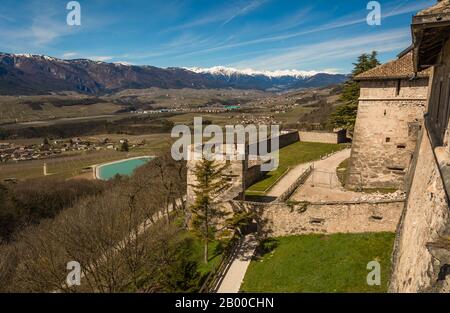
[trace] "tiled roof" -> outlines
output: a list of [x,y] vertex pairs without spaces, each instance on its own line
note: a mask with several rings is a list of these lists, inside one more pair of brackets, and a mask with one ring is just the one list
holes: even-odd
[[[410,52],[395,60],[384,64],[363,73],[358,75],[353,79],[358,80],[384,80],[391,79],[410,78],[414,76],[413,56],[413,52],[411,50]],[[418,73],[417,72],[417,77],[429,77],[432,69],[427,69]]]
[[423,10],[421,11],[417,14],[418,16],[434,14],[445,13],[450,13],[450,0],[442,0],[438,2],[438,3],[431,7]]

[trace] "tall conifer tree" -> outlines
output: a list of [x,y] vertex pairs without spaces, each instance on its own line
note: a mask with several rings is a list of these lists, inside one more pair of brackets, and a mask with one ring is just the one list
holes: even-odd
[[352,135],[356,119],[358,106],[358,101],[360,93],[360,85],[352,78],[381,64],[378,60],[378,53],[374,50],[370,55],[365,53],[359,56],[357,62],[353,64],[354,68],[351,74],[351,78],[345,83],[340,99],[342,103],[331,116],[330,120],[334,127],[347,129],[350,135]]

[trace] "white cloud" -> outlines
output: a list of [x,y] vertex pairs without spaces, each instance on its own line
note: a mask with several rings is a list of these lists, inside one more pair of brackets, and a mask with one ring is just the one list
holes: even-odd
[[89,57],[86,58],[94,61],[97,61],[104,62],[112,60],[115,57],[109,56],[91,56]]
[[229,23],[234,19],[240,16],[243,16],[248,14],[255,10],[269,0],[253,0],[247,4],[236,9],[235,5],[224,7],[219,10],[216,10],[202,16],[180,25],[166,29],[165,32],[177,31],[210,24],[222,22],[221,27]]
[[61,57],[66,58],[72,58],[77,56],[79,54],[76,52],[67,52],[61,55],[63,56]]
[[[276,42],[300,37],[304,35],[316,33],[358,24],[362,23],[366,23],[366,11],[361,11],[363,12],[342,17],[328,23],[324,23],[323,25],[309,29],[274,35],[270,35],[245,41],[223,44],[205,49],[198,50],[184,55],[192,55],[201,54],[225,50],[235,48],[265,43]],[[384,19],[408,13],[416,12],[428,6],[432,0],[425,0],[406,5],[393,7],[394,6],[382,6],[382,18]]]
[[10,22],[15,21],[15,19],[11,17],[4,15],[0,14],[0,20],[4,20]]
[[260,7],[260,6],[266,2],[266,0],[254,0],[250,2],[250,3],[239,9],[225,21],[222,25],[223,26],[229,23],[236,18],[240,16],[243,16],[255,10]]
[[381,53],[395,51],[408,46],[410,42],[410,32],[408,28],[400,28],[381,33],[348,37],[346,38],[338,38],[328,41],[313,44],[301,45],[278,51],[278,54],[271,53],[263,55],[259,57],[246,60],[232,64],[235,66],[249,66],[255,68],[267,68],[268,63],[271,66],[267,69],[275,69],[288,67],[293,68],[303,68],[311,64],[320,64],[325,60],[330,61],[344,59],[358,56],[359,54],[376,50]]

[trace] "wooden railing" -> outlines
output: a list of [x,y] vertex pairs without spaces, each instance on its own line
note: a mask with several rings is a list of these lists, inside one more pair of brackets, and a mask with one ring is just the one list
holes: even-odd
[[313,164],[308,167],[292,185],[282,194],[277,198],[277,202],[284,202],[288,200],[291,196],[298,188],[300,185],[304,184],[311,174],[314,168],[314,164]]
[[240,247],[242,242],[242,238],[236,238],[229,244],[222,255],[221,260],[208,275],[199,292],[202,293],[215,293],[218,289],[234,258]]

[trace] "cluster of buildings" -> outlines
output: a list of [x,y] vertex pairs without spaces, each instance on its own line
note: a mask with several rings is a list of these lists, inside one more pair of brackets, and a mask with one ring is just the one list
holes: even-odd
[[49,158],[56,156],[62,153],[61,150],[44,149],[43,145],[39,146],[33,145],[18,145],[10,143],[0,143],[0,162],[16,161],[20,161],[35,160]]
[[192,107],[191,106],[185,107],[180,107],[168,109],[164,108],[165,109],[143,110],[130,111],[133,114],[150,114],[173,113],[224,113],[241,109],[241,104],[224,106],[220,105],[214,106]]
[[[114,142],[107,138],[100,140],[93,140],[77,138],[71,138],[73,139],[53,140],[47,140],[46,138],[42,144],[35,144],[23,145],[11,143],[0,143],[0,162],[5,162],[14,161],[12,162],[46,159],[57,157],[65,153],[85,151],[117,150],[120,150],[125,142],[128,143],[128,139],[123,138],[116,142]],[[144,143],[140,143],[133,146],[144,145]]]
[[280,123],[276,120],[274,115],[258,115],[242,113],[237,116],[234,116],[230,118],[235,118],[237,124],[246,125],[277,125]]

